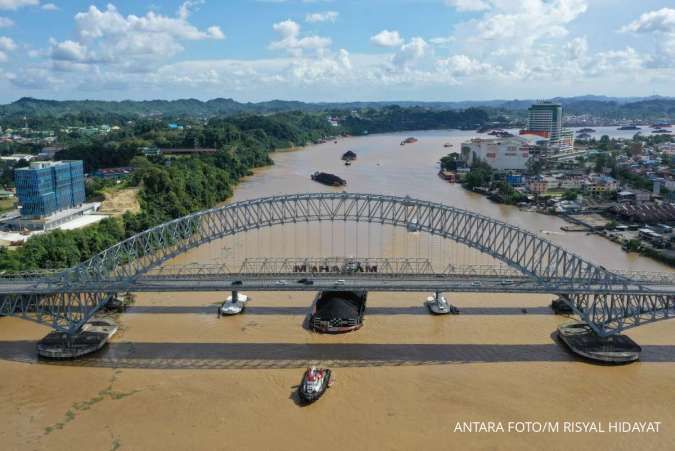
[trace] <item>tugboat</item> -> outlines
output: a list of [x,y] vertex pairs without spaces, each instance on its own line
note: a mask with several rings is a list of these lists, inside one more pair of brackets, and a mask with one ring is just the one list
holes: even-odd
[[322,368],[311,367],[306,370],[298,390],[298,394],[301,401],[306,404],[311,404],[319,399],[331,385],[331,370]]
[[345,161],[345,166],[351,166],[351,164],[352,164],[350,160]]
[[327,173],[321,172],[316,172],[310,176],[313,181],[321,183],[325,185],[337,187],[344,186],[348,183],[343,179],[335,175]]
[[401,146],[403,146],[407,144],[413,144],[419,141],[418,140],[418,139],[414,137],[409,137],[407,138],[401,142]]
[[104,318],[93,318],[83,325],[80,331],[73,336],[69,336],[65,333],[61,332],[51,332],[37,343],[37,349],[38,355],[45,358],[62,360],[77,358],[100,350],[118,330],[118,326],[111,320]]
[[249,299],[247,295],[239,293],[237,293],[236,301],[231,294],[227,299],[222,305],[219,310],[221,314],[227,316],[231,316],[239,314],[243,312]]
[[449,148],[455,146],[451,143],[445,143],[444,146],[445,148]]
[[571,351],[587,359],[605,363],[620,364],[633,362],[639,359],[639,355],[642,350],[640,346],[627,336],[623,335],[615,335],[604,337],[597,335],[587,323],[575,321],[561,325],[558,329],[558,336],[565,345],[567,345]]

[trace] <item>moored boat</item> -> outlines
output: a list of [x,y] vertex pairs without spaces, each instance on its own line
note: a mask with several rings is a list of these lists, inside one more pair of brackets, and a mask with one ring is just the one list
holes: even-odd
[[558,336],[569,348],[573,352],[587,359],[604,363],[620,364],[633,362],[639,359],[639,355],[642,350],[640,346],[627,336],[618,334],[604,337],[597,335],[587,323],[576,321],[561,325],[558,329]]
[[298,388],[298,396],[303,403],[308,404],[317,401],[331,385],[331,379],[332,373],[330,369],[311,367],[306,370],[303,376],[303,378]]

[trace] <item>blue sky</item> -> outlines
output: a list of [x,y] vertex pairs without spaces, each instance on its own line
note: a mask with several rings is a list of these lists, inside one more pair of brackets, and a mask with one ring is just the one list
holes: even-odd
[[162,1],[0,0],[0,102],[9,102],[24,96],[55,99],[161,99],[231,97],[241,101],[288,99],[314,101],[387,100],[456,100],[504,98],[542,98],[588,94],[619,96],[675,95],[675,5],[669,0],[370,0],[224,0]]

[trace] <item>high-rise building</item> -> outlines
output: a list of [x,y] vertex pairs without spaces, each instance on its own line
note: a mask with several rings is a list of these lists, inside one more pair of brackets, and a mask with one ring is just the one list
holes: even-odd
[[17,194],[21,208],[21,216],[27,218],[38,218],[48,216],[55,212],[83,204],[85,200],[85,195],[83,165],[83,161],[61,161],[57,162],[33,162],[29,167],[17,169],[15,173],[15,178]]
[[548,146],[550,150],[556,152],[572,150],[573,144],[573,135],[571,131],[563,128],[563,109],[561,104],[548,101],[541,101],[531,106],[528,110],[528,115],[527,130],[521,131],[521,134],[531,134],[538,135],[548,140]]
[[527,129],[532,134],[536,134],[556,142],[560,137],[562,129],[562,107],[560,104],[551,102],[540,102],[531,106],[528,110],[528,118]]

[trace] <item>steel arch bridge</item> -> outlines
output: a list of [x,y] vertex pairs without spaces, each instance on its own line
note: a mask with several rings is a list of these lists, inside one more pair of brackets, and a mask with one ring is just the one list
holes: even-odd
[[[309,193],[267,197],[239,202],[189,215],[152,228],[117,244],[77,266],[46,278],[36,278],[0,284],[6,294],[1,297],[0,312],[8,315],[17,314],[48,324],[58,330],[74,333],[104,304],[111,293],[134,290],[142,287],[144,276],[170,259],[191,249],[221,238],[249,231],[278,225],[328,221],[367,222],[398,227],[413,227],[417,230],[458,242],[496,259],[536,282],[538,292],[549,292],[561,295],[584,321],[588,322],[599,335],[606,336],[648,322],[671,317],[675,314],[675,281],[671,280],[663,290],[656,290],[599,266],[531,232],[480,214],[438,203],[398,196],[350,193]],[[187,285],[174,285],[172,289],[189,291]],[[379,285],[370,283],[362,286],[378,291]],[[406,282],[402,281],[396,287],[406,289]],[[418,281],[409,287],[420,288]],[[511,291],[496,287],[494,291]]]

